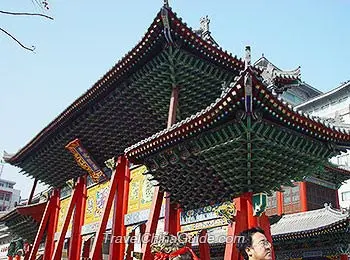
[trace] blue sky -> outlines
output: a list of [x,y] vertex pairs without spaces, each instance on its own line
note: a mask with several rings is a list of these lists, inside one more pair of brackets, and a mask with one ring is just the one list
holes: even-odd
[[[50,9],[46,14],[53,16],[54,21],[33,17],[17,17],[0,15],[0,27],[9,31],[25,44],[37,46],[35,53],[24,50],[4,34],[0,33],[0,120],[0,151],[4,150],[14,153],[28,142],[70,104],[88,89],[139,41],[163,4],[162,0],[134,1],[81,1],[49,0]],[[235,55],[243,57],[244,46],[251,45],[253,61],[257,59],[263,54],[273,63],[283,69],[289,70],[301,66],[302,80],[323,91],[327,91],[350,79],[350,67],[347,63],[350,59],[350,0],[312,0],[278,1],[274,0],[224,1],[175,0],[169,2],[174,11],[192,28],[198,28],[200,17],[208,15],[211,20],[210,27],[213,36],[222,47]],[[2,177],[16,181],[16,188],[21,189],[23,197],[27,197],[33,181],[18,173],[18,169],[6,164]],[[1,0],[0,10],[13,11],[39,11],[31,0]]]

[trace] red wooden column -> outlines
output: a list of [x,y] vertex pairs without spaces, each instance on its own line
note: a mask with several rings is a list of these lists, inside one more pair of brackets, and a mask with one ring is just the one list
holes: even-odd
[[125,245],[124,238],[126,234],[124,223],[124,216],[126,212],[128,199],[128,193],[130,178],[130,173],[129,169],[128,162],[125,156],[118,156],[118,161],[115,169],[112,174],[107,200],[104,208],[101,221],[95,238],[90,256],[91,260],[100,260],[102,253],[102,244],[109,216],[112,206],[114,199],[116,199],[117,206],[114,209],[111,244],[113,241],[118,235],[120,243],[116,243],[115,245],[111,245],[109,259],[124,259],[119,257],[124,254]]
[[90,238],[84,242],[82,252],[82,258],[80,259],[85,260],[89,260],[89,257],[91,241],[92,240],[90,236]]
[[277,215],[280,216],[283,214],[283,209],[284,205],[283,198],[283,193],[279,191],[277,191],[276,194],[277,210]]
[[258,223],[257,216],[256,218],[253,214],[253,210],[252,197],[253,193],[252,192],[248,192],[241,195],[244,196],[246,198],[247,206],[247,212],[248,228],[258,227]]
[[348,260],[348,255],[344,254],[341,254],[340,256],[340,260]]
[[264,212],[259,219],[260,219],[260,227],[264,230],[266,238],[270,242],[272,246],[271,247],[272,260],[275,260],[275,254],[273,246],[272,236],[271,233],[270,222],[267,215]]
[[199,243],[199,247],[200,259],[203,260],[210,260],[210,250],[208,242],[208,239],[207,230],[201,230],[201,233],[200,231],[198,239]]
[[126,252],[125,260],[133,260],[132,254],[134,250],[134,242],[133,237],[135,237],[135,230],[132,230],[129,235],[130,236],[129,238],[130,240],[128,242],[128,246]]
[[339,194],[338,190],[335,190],[336,199],[336,203],[335,208],[340,209]]
[[28,251],[25,253],[24,260],[29,260],[30,254],[32,249],[32,245],[28,245]]
[[151,260],[153,259],[153,255],[151,254],[151,250],[150,246],[152,241],[152,236],[155,234],[160,214],[161,207],[164,195],[164,193],[160,191],[159,186],[156,186],[154,192],[153,201],[152,199],[152,204],[146,227],[144,238],[142,246],[142,260]]
[[80,255],[82,244],[82,240],[81,231],[83,224],[84,226],[85,210],[87,194],[87,175],[78,178],[77,185],[80,185],[78,193],[79,192],[77,200],[75,207],[75,210],[72,223],[72,228],[70,240],[69,251],[68,256],[69,254],[69,259],[80,259]]
[[60,208],[60,190],[56,188],[53,192],[52,198],[53,202],[50,211],[49,221],[48,219],[49,224],[47,227],[47,232],[45,246],[44,256],[43,260],[51,260],[54,248],[54,236],[57,228],[59,212]]
[[37,185],[38,179],[35,179],[32,187],[31,192],[28,199],[27,204],[27,205],[31,204],[32,199],[34,195],[35,190]]
[[83,188],[84,183],[80,180],[84,177],[80,177],[73,191],[68,209],[67,210],[63,226],[58,240],[56,246],[53,256],[52,260],[60,260],[61,258],[64,243],[65,237],[71,218],[74,209],[78,201],[78,198],[81,196]]
[[300,202],[301,206],[300,208],[301,212],[306,212],[308,210],[307,203],[307,191],[306,182],[299,182],[300,194]]
[[[125,250],[125,246],[126,228],[124,222],[124,218],[127,212],[128,200],[129,192],[130,174],[129,163],[125,156],[122,156],[117,166],[117,175],[119,176],[117,186],[117,190],[115,194],[115,199],[113,219],[111,241],[109,253],[109,260],[120,259],[124,259]],[[117,241],[113,241],[113,237],[117,239]]]
[[237,237],[243,230],[247,229],[248,225],[247,206],[248,205],[246,197],[242,196],[241,197],[234,199],[235,204],[237,211],[236,218],[235,216],[235,221],[229,224],[228,227],[228,231],[226,244],[225,251],[224,260],[238,260],[243,259],[240,255],[240,254],[236,247],[236,242],[238,242],[239,237]]
[[[181,228],[180,223],[180,218],[181,214],[180,205],[170,203],[170,193],[166,192],[165,195],[165,204],[164,231],[169,233],[175,235],[179,232]],[[176,111],[178,104],[179,87],[175,85],[172,89],[172,92],[170,100],[168,116],[167,128],[170,128],[176,121]]]
[[47,202],[45,210],[41,220],[37,234],[29,257],[30,260],[35,260],[38,249],[43,237],[47,224],[53,205],[55,205],[55,199],[52,197],[51,196],[48,202]]

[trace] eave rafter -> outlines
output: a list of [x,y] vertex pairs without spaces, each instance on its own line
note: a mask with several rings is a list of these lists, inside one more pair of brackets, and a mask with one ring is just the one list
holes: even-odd
[[[247,69],[246,73],[252,75],[253,91],[253,112],[248,114],[243,110],[246,109],[244,91],[244,74],[238,79],[228,92],[210,106],[193,116],[174,125],[169,129],[164,130],[128,148],[125,152],[131,161],[146,164],[154,178],[164,190],[171,192],[173,200],[178,202],[186,208],[204,205],[214,199],[204,195],[204,190],[213,189],[207,186],[214,179],[214,183],[216,199],[229,199],[246,191],[260,192],[280,189],[280,185],[290,185],[292,180],[302,180],[304,176],[313,176],[324,172],[324,166],[328,163],[328,159],[338,153],[344,145],[350,146],[349,135],[338,130],[324,125],[310,117],[296,112],[289,106],[272,94],[268,90],[254,73]],[[187,200],[188,196],[196,198],[191,201]]]
[[[123,152],[125,148],[165,127],[171,89],[176,85],[180,87],[178,113],[178,120],[185,118],[204,108],[220,96],[223,86],[231,83],[244,67],[242,60],[235,57],[201,38],[168,8],[166,8],[168,24],[164,20],[160,11],[139,43],[128,53],[90,89],[80,97],[17,153],[5,161],[22,168],[23,173],[55,187],[61,187],[69,179],[83,175],[83,171],[77,167],[71,157],[64,149],[65,145],[76,138],[81,140],[100,166],[105,160]],[[169,32],[172,40],[169,42]]]
[[[164,24],[161,16],[161,12],[159,12],[139,43],[129,52],[108,72],[85,93],[63,112],[36,136],[24,147],[12,157],[6,159],[9,163],[20,166],[21,162],[36,149],[40,149],[44,142],[47,142],[49,138],[54,138],[58,131],[60,131],[75,118],[92,104],[97,102],[109,92],[114,89],[116,83],[131,75],[150,60],[152,60],[155,50],[163,47],[166,41]],[[187,49],[196,56],[223,69],[237,73],[244,67],[243,61],[235,57],[218,47],[206,41],[201,38],[179,18],[172,12],[171,8],[164,7],[167,11],[169,20],[170,32],[174,36],[175,44],[179,44],[181,49]]]

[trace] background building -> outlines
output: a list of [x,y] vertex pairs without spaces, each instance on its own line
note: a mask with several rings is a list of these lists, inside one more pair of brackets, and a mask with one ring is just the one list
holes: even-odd
[[3,169],[3,164],[4,163],[0,162],[0,214],[8,211],[15,207],[20,201],[20,190],[14,189],[15,182],[8,180],[2,179],[1,176]]
[[[348,81],[343,83],[338,87],[328,92],[318,96],[308,101],[297,106],[296,108],[303,111],[315,116],[319,117],[330,123],[334,125],[344,129],[350,130],[350,81]],[[339,189],[339,203],[342,208],[350,208],[350,182],[348,179]],[[331,159],[332,163],[336,164],[345,169],[350,171],[350,152],[347,151]]]

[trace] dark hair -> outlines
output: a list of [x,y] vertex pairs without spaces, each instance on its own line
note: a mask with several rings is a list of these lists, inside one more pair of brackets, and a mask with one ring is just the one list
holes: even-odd
[[259,227],[253,227],[255,228],[248,229],[243,231],[238,235],[242,237],[242,239],[239,239],[237,244],[236,245],[237,248],[245,260],[247,260],[249,259],[248,255],[245,250],[247,248],[251,246],[252,244],[252,236],[256,233],[260,233],[265,235],[265,232]]

